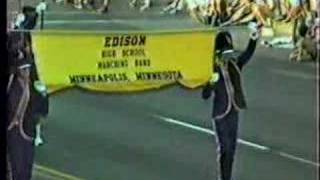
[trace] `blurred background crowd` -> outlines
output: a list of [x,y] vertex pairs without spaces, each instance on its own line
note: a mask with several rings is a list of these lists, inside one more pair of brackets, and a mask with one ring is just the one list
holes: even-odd
[[[191,16],[195,18],[201,22],[215,26],[224,26],[234,24],[242,24],[256,19],[261,23],[265,25],[270,25],[271,21],[272,20],[288,22],[300,18],[315,18],[317,15],[317,4],[316,0],[172,0],[167,2],[168,5],[164,7],[162,13],[176,14],[181,11],[185,10],[189,12]],[[95,10],[100,13],[107,13],[109,8],[112,8],[112,0],[53,0],[57,3],[64,5],[72,5],[77,9],[88,9]],[[128,0],[128,6],[133,7],[140,6],[140,11],[144,11],[149,9],[152,10],[153,0]]]
[[[162,11],[158,14],[169,14],[174,15],[178,13],[188,13],[190,17],[200,23],[213,27],[222,27],[246,24],[253,21],[264,27],[265,30],[270,30],[274,35],[274,28],[281,29],[279,24],[286,24],[290,26],[283,26],[283,28],[290,27],[287,31],[290,37],[286,39],[280,39],[278,38],[273,41],[262,41],[262,44],[268,47],[277,47],[277,45],[290,44],[290,47],[294,49],[289,59],[293,61],[302,61],[305,59],[310,59],[315,60],[320,42],[319,37],[320,30],[319,29],[320,25],[319,14],[320,3],[316,0],[169,0],[166,6],[162,7]],[[101,13],[107,13],[112,6],[113,0],[52,0],[56,3],[66,6],[72,6],[79,10],[87,9]],[[138,8],[140,12],[148,11],[152,11],[156,0],[128,0],[128,6],[132,8]]]

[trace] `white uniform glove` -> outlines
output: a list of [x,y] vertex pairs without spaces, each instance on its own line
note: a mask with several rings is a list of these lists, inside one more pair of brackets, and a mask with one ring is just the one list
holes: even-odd
[[21,13],[19,14],[18,14],[16,18],[15,25],[19,27],[24,20],[25,22],[25,15]]
[[219,74],[217,73],[213,73],[211,76],[211,77],[209,81],[209,82],[211,85],[215,83],[219,80]]
[[47,4],[44,2],[42,2],[38,4],[36,8],[36,11],[39,15],[43,10],[44,12],[47,8]]
[[35,81],[33,84],[35,89],[39,92],[44,95],[46,95],[47,91],[47,87],[44,85],[46,84],[44,84],[40,81]]
[[251,39],[256,40],[260,37],[260,33],[261,33],[260,29],[257,23],[251,22],[248,24],[248,27],[250,31],[250,35]]

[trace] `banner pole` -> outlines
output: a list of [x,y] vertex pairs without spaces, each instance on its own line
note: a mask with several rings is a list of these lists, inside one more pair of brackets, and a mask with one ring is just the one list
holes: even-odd
[[[44,28],[44,10],[41,10],[40,19],[40,30],[43,30]],[[44,3],[46,1],[44,0],[40,1]]]
[[22,10],[22,0],[18,0],[18,12],[19,14]]

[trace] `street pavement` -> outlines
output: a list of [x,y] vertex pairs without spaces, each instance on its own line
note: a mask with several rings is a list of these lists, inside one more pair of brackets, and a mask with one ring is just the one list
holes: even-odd
[[[129,94],[91,92],[80,89],[72,89],[53,94],[50,98],[50,113],[44,128],[44,133],[46,144],[36,149],[36,162],[33,180],[61,179],[114,180],[210,180],[217,179],[217,157],[214,130],[210,117],[212,102],[201,100],[201,89],[187,89],[177,85],[156,90]],[[251,61],[244,70],[244,84],[249,108],[240,115],[239,145],[237,151],[234,176],[238,180],[316,180],[319,163],[317,156],[317,89],[316,82],[318,78],[316,63],[293,63],[288,61],[290,50],[284,49],[269,49],[259,46]],[[49,3],[49,10],[45,16],[45,29],[115,30],[148,30],[201,28],[205,26],[193,21],[185,14],[171,15],[160,15],[160,5],[164,7],[164,2],[154,4],[154,9],[143,13],[129,8],[124,0],[113,1],[109,14],[102,15],[87,11],[78,11],[70,7]],[[245,27],[231,27],[231,31],[235,40],[237,49],[245,48],[248,38],[248,32]]]

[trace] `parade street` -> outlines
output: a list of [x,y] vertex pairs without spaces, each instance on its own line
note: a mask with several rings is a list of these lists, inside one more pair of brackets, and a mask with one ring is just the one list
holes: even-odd
[[[34,167],[33,180],[67,179],[72,180],[80,179],[93,180],[207,180],[216,179],[217,171],[215,130],[211,122],[212,100],[205,101],[201,99],[201,89],[187,89],[179,85],[175,85],[157,90],[135,93],[99,93],[73,88],[50,95],[50,112],[44,127],[45,145],[36,148],[36,158]],[[317,156],[317,90],[316,81],[318,80],[316,64],[312,62],[294,63],[287,60],[291,49],[269,49],[259,45],[251,61],[244,69],[243,83],[248,101],[248,109],[240,114],[240,136],[235,163],[235,180],[316,180],[319,163]],[[123,0],[111,1],[110,12],[102,15],[86,10],[80,11],[68,6],[54,4],[50,1],[44,20],[44,29],[113,30],[154,30],[200,28],[204,26],[193,21],[186,14],[163,15],[159,13],[164,4],[154,3],[154,8],[140,13],[138,9],[129,9],[127,1]],[[245,26],[241,27],[229,27],[235,40],[236,50],[245,48],[249,36]],[[163,45],[170,49],[170,43]]]

